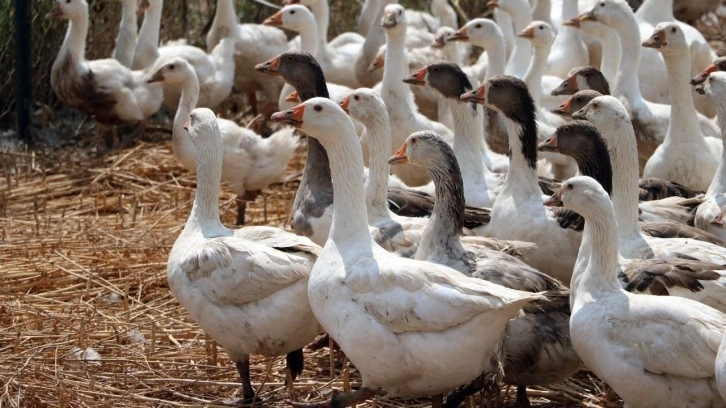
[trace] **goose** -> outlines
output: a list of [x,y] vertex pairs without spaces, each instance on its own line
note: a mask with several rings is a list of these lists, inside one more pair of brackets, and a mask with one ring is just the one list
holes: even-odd
[[[293,157],[298,144],[298,139],[291,128],[284,128],[274,133],[269,138],[262,138],[253,131],[239,126],[231,120],[218,119],[224,146],[224,152],[222,162],[222,179],[229,183],[232,189],[236,193],[238,210],[237,225],[243,225],[245,221],[246,202],[254,200],[260,192],[271,184],[280,181],[285,174],[288,161]],[[197,103],[200,88],[195,71],[183,57],[173,57],[159,66],[149,80],[151,82],[161,82],[181,88],[181,95],[174,121],[172,136],[172,144],[175,157],[188,171],[196,171],[195,153],[192,142],[183,128],[184,124]]]
[[[581,37],[581,33],[577,29],[563,24],[559,29],[551,50],[547,59],[546,72],[550,75],[561,78],[565,78],[572,66],[586,65],[589,61],[589,55],[588,50]],[[561,21],[565,22],[578,16],[578,0],[563,0],[561,6]],[[534,17],[535,20],[543,20],[542,18]],[[556,27],[550,20],[549,23],[551,26]]]
[[[403,40],[406,35],[407,20],[403,7],[397,4],[390,4],[385,7],[384,16],[381,23],[385,31],[387,42],[385,59],[387,63],[384,69],[383,80],[380,93],[387,108],[391,125],[393,146],[399,146],[409,134],[416,131],[428,129],[436,131],[448,140],[453,140],[453,136],[450,130],[440,123],[432,121],[417,111],[410,91],[403,82],[404,76],[407,71],[407,65]],[[393,173],[409,186],[418,186],[429,182],[428,176],[420,172],[413,171],[405,166],[394,166]]]
[[[363,160],[357,136],[350,120],[340,106],[325,98],[313,98],[290,110],[276,113],[273,118],[293,125],[319,139],[329,153],[334,189],[334,217],[328,240],[311,272],[308,288],[310,304],[317,319],[361,373],[362,385],[359,390],[337,394],[323,404],[330,406],[347,406],[373,396],[380,389],[387,391],[389,395],[406,398],[440,394],[470,381],[488,368],[507,323],[527,303],[540,299],[542,295],[513,290],[481,280],[467,277],[455,270],[441,265],[398,257],[383,250],[371,238],[368,230],[363,185]],[[296,407],[321,406],[317,403],[292,403]],[[457,347],[452,348],[450,341],[457,338]]]
[[586,176],[577,176],[565,182],[557,194],[567,208],[577,212],[585,217],[585,228],[581,247],[590,249],[590,255],[585,267],[575,270],[572,281],[570,331],[572,344],[585,365],[608,384],[624,401],[627,407],[722,407],[726,405],[716,390],[714,368],[717,351],[726,326],[726,315],[712,308],[692,300],[675,297],[659,297],[629,293],[623,290],[616,274],[618,259],[618,233],[613,221],[616,215],[608,195],[596,181]]
[[349,44],[362,44],[365,39],[361,34],[353,32],[345,32],[338,35],[328,42],[328,31],[330,19],[330,14],[328,0],[285,0],[284,5],[300,4],[309,8],[312,12],[315,18],[315,24],[318,31],[321,47],[324,51],[325,58],[329,58],[331,53],[337,52],[341,46]]
[[[513,30],[513,33],[519,33],[528,25],[532,22],[532,12],[527,0],[490,0],[488,4],[505,13],[511,18]],[[528,67],[532,52],[532,46],[530,42],[521,37],[515,37],[513,43],[511,54],[508,59],[506,64],[505,73],[519,78],[523,78]],[[498,25],[502,28],[503,22]]]
[[[699,30],[694,26],[678,21],[674,16],[674,0],[645,0],[635,13],[635,17],[640,21],[650,24],[653,28],[660,23],[666,22],[671,23],[676,23],[683,32],[689,49],[689,58],[690,63],[689,68],[691,75],[698,73],[702,67],[709,64],[716,56],[714,51]],[[699,112],[708,117],[713,117],[716,113],[712,105],[708,100],[694,91],[691,96],[694,98],[694,103]]]
[[[651,66],[646,61],[640,62],[641,48],[638,42],[639,36],[638,26],[634,16],[628,5],[623,0],[603,0],[589,12],[581,16],[581,20],[593,20],[601,22],[617,30],[620,38],[621,59],[612,94],[627,101],[628,109],[632,117],[632,121],[637,130],[639,159],[640,165],[644,166],[657,147],[662,143],[668,130],[671,116],[671,105],[654,103],[644,99],[639,86],[638,67],[647,67],[649,76],[661,75],[650,70]],[[712,121],[699,113],[698,120],[703,135],[718,137],[719,131]]]
[[704,82],[708,77],[710,73],[717,71],[726,71],[726,56],[725,56],[714,59],[713,62],[697,75],[691,79],[691,85],[698,85]]
[[[538,21],[534,20],[518,34],[518,37],[524,38],[528,40],[532,43],[533,53],[528,66],[527,71],[522,79],[526,82],[538,107],[538,120],[544,121],[556,127],[564,121],[560,118],[551,114],[548,109],[554,108],[561,102],[561,98],[555,97],[551,95],[551,90],[561,83],[561,78],[555,77],[551,75],[544,75],[546,68],[546,62],[555,38],[555,32],[549,24],[543,21]],[[543,90],[546,86],[547,90]]]
[[663,55],[668,71],[672,105],[672,116],[664,141],[655,151],[646,163],[643,173],[645,177],[655,177],[676,181],[692,189],[707,190],[718,166],[723,146],[721,140],[714,138],[704,138],[699,128],[696,110],[688,88],[688,46],[682,30],[676,23],[659,23],[649,40],[643,41],[643,46],[657,49]]
[[[538,145],[538,151],[554,150],[574,158],[579,168],[579,174],[591,177],[598,181],[609,195],[612,191],[612,167],[606,143],[595,126],[586,121],[575,120],[558,128],[552,138]],[[657,221],[643,221],[639,223],[640,230],[646,235],[655,236],[661,238],[672,238],[677,237],[695,239],[726,247],[726,241],[714,235],[685,224],[670,220],[659,220]],[[639,187],[640,195],[651,193]],[[656,179],[653,184],[667,184],[666,182],[658,183]]]
[[[235,39],[228,36],[223,38],[209,54],[200,48],[186,44],[186,40],[176,41],[159,47],[159,34],[163,5],[163,0],[144,0],[142,7],[144,14],[144,18],[134,52],[133,69],[144,69],[149,68],[156,63],[160,65],[174,57],[181,57],[191,64],[196,74],[200,86],[197,106],[212,108],[219,106],[230,94],[234,83],[235,67]],[[164,104],[172,109],[176,109],[181,96],[181,89],[175,86],[164,84]],[[231,35],[231,27],[226,32]]]
[[[697,207],[695,215],[694,225],[699,228],[717,235],[722,238],[726,238],[726,231],[722,228],[723,224],[712,223],[711,221],[722,213],[722,208],[726,202],[726,149],[723,149],[720,162],[706,193],[706,201]],[[707,79],[696,87],[697,91],[707,95],[717,108],[719,121],[722,132],[722,139],[726,143],[726,122],[726,72],[714,72],[709,75]]]
[[544,207],[536,174],[537,152],[537,129],[535,106],[525,84],[522,80],[509,76],[497,76],[488,80],[477,90],[461,95],[462,100],[486,105],[502,114],[509,132],[509,143],[511,151],[510,165],[505,182],[492,208],[491,222],[483,228],[482,234],[502,239],[514,239],[533,242],[539,246],[528,254],[529,264],[539,270],[568,283],[577,253],[581,232],[561,227],[552,211]]
[[688,239],[675,238],[667,239],[645,236],[641,233],[638,224],[637,179],[638,181],[637,151],[633,128],[625,107],[614,97],[605,95],[593,99],[584,108],[573,114],[573,118],[587,120],[593,124],[607,141],[613,167],[619,170],[613,173],[613,189],[612,200],[618,216],[618,233],[621,253],[624,257],[637,259],[657,257],[677,257],[704,261],[719,264],[726,263],[726,249],[712,243]]
[[[544,385],[560,381],[572,375],[582,366],[569,341],[568,329],[569,313],[568,293],[562,284],[511,256],[472,245],[467,241],[475,237],[460,238],[463,221],[464,200],[461,173],[452,149],[435,132],[421,131],[410,135],[398,151],[389,161],[408,162],[425,168],[430,174],[436,185],[436,199],[434,209],[415,255],[415,259],[433,262],[451,267],[464,274],[486,280],[509,288],[534,292],[546,290],[547,305],[540,305],[538,301],[525,307],[524,316],[511,320],[507,327],[503,340],[505,355],[502,362],[504,374],[503,381],[518,386],[517,399],[522,407],[527,402],[526,385]],[[473,386],[449,396],[446,406],[457,406],[464,396],[479,389]]]
[[[601,43],[601,55],[599,69],[602,73],[609,83],[614,83],[621,57],[618,32],[612,28],[608,26],[592,20],[581,20],[579,16],[576,16],[571,19],[564,22],[562,26],[576,28],[591,36]],[[563,77],[569,78],[571,70]],[[587,66],[590,64],[583,64],[577,66]],[[556,95],[554,89],[551,94]]]
[[603,72],[592,66],[582,66],[572,68],[563,82],[551,92],[557,95],[572,95],[577,92],[590,90],[602,95],[611,95],[610,86]]
[[[321,249],[309,240],[278,229],[267,227],[247,227],[240,230],[231,230],[224,227],[219,218],[219,193],[224,148],[221,134],[214,112],[205,108],[198,108],[191,112],[183,129],[195,152],[197,187],[191,213],[169,254],[167,265],[167,277],[172,294],[184,307],[195,322],[226,351],[236,366],[242,382],[244,402],[251,403],[257,398],[251,384],[249,354],[260,354],[271,356],[286,355],[292,380],[303,371],[302,347],[313,341],[321,330],[309,305],[307,287],[311,269]],[[264,240],[255,239],[262,233],[266,236]]]
[[[78,109],[94,117],[104,128],[119,123],[139,123],[138,134],[142,133],[145,128],[145,119],[159,110],[164,95],[161,86],[146,83],[146,73],[141,71],[132,71],[113,58],[89,61],[85,59],[86,38],[88,31],[88,3],[84,0],[56,0],[53,8],[45,17],[69,20],[66,36],[51,69],[51,85],[58,99],[65,104]],[[111,148],[115,141],[115,127],[111,137],[106,136],[106,145]]]
[[111,56],[124,66],[128,68],[132,68],[132,62],[134,49],[137,39],[137,4],[138,0],[121,0],[122,8],[121,19],[114,49]]
[[255,65],[274,57],[287,50],[289,46],[287,38],[282,30],[272,27],[255,24],[239,24],[233,0],[218,0],[213,21],[206,37],[207,52],[211,52],[222,39],[228,36],[228,32],[231,28],[236,47],[235,58],[235,87],[248,95],[253,112],[257,113],[256,92],[261,91],[267,101],[263,111],[266,116],[277,110],[277,103],[283,84],[279,78],[271,78],[254,70]]
[[381,0],[367,0],[364,4],[363,10],[361,16],[361,24],[363,24],[363,18],[368,12],[370,15],[370,21],[364,35],[365,39],[360,52],[355,62],[354,68],[355,72],[355,78],[361,86],[371,88],[382,80],[383,71],[372,71],[368,69],[373,63],[380,48],[385,42],[385,33],[380,23],[384,14],[384,9],[386,4],[382,4]]
[[726,335],[724,335],[721,341],[718,351],[715,363],[715,375],[719,394],[721,395],[722,399],[726,400]]

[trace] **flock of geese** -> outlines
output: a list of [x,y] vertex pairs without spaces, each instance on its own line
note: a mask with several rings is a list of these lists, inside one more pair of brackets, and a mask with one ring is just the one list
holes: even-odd
[[[357,31],[328,39],[328,0],[292,0],[261,24],[238,24],[233,0],[219,0],[204,50],[178,40],[159,45],[163,0],[123,0],[124,10],[112,59],[85,60],[88,11],[86,0],[57,0],[49,16],[69,20],[67,35],[52,68],[52,86],[61,102],[90,114],[108,134],[120,123],[143,123],[163,105],[176,110],[172,135],[174,155],[185,168],[196,173],[197,187],[191,213],[169,256],[167,274],[172,293],[204,331],[228,352],[240,375],[244,403],[260,403],[250,377],[249,354],[286,355],[289,382],[304,374],[302,349],[325,331],[339,346],[363,377],[360,389],[334,394],[325,402],[290,402],[294,407],[345,407],[383,392],[401,398],[432,397],[435,406],[455,407],[491,379],[517,386],[517,407],[529,406],[526,387],[561,382],[585,367],[606,382],[630,407],[726,407],[726,228],[726,58],[718,58],[698,30],[673,19],[673,0],[646,0],[635,13],[624,0],[489,0],[496,19],[475,18],[458,27],[458,15],[446,0],[432,0],[430,13],[405,9],[394,0],[365,0]],[[218,195],[223,180],[238,194],[238,224],[244,224],[245,202],[282,177],[298,143],[297,129],[308,136],[305,168],[292,209],[292,233],[268,226],[227,229],[220,220]],[[288,125],[266,138],[212,112],[236,87],[265,117]],[[280,27],[300,34],[290,42]],[[471,59],[472,47],[485,50],[478,59]],[[137,33],[137,11],[145,15]]]

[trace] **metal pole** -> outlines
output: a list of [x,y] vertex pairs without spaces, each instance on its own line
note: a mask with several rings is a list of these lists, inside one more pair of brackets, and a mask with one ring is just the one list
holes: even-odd
[[29,147],[33,147],[33,141],[31,131],[31,111],[32,89],[31,62],[32,41],[31,40],[31,18],[32,2],[27,0],[15,0],[15,56],[16,120],[18,136],[22,141],[26,142]]

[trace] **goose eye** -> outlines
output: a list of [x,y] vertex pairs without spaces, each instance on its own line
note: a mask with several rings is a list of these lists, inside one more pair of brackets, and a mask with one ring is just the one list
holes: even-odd
[[675,27],[672,27],[671,30],[672,33],[676,33],[676,31],[677,31]]
[[172,63],[169,67],[170,70],[174,70],[175,69],[175,65],[173,64]]
[[482,27],[481,23],[479,23],[475,25],[475,28],[481,28]]
[[412,139],[411,137],[411,142],[412,144],[416,144],[418,142],[418,138],[417,137],[413,137]]
[[398,15],[401,15],[402,13],[402,11],[400,10],[398,10]]
[[292,62],[293,61],[293,57],[291,56],[287,56],[286,59],[288,62]]
[[322,109],[323,109],[321,105],[315,105],[314,108],[315,111],[318,112],[322,111]]
[[66,3],[69,4],[71,3],[71,0],[66,0]]
[[600,4],[600,7],[604,7],[605,5],[604,1],[603,3],[602,1]]
[[290,13],[291,14],[295,14],[295,10],[291,10]]
[[541,24],[539,27],[540,30],[543,30],[544,28],[543,24],[542,26]]
[[360,99],[361,98],[357,95],[355,95],[353,96],[354,100],[359,101]]
[[573,185],[569,183],[567,185],[566,183],[566,187],[568,190],[572,190],[574,189],[574,185]]

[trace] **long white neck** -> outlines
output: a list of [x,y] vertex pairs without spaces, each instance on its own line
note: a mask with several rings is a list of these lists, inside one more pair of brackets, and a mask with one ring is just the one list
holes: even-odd
[[506,47],[504,37],[500,31],[490,38],[487,44],[473,44],[485,48],[488,56],[488,66],[486,74],[486,80],[497,75],[501,75],[505,73],[506,55]]
[[640,6],[635,14],[636,19],[656,25],[661,22],[670,22],[674,21],[673,6],[673,0],[645,0]]
[[616,77],[621,57],[621,52],[618,33],[615,29],[598,22],[590,21],[582,22],[582,30],[597,37],[601,44],[602,53],[600,70],[607,80],[609,84],[615,84]]
[[113,53],[113,57],[123,65],[127,67],[131,67],[137,36],[137,25],[136,0],[128,0],[122,2],[122,14],[115,46]]
[[236,30],[238,26],[238,21],[234,4],[234,0],[218,0],[215,15],[207,37],[207,51],[209,52],[221,41],[223,30],[220,29],[225,26],[228,29]]
[[[388,92],[382,92],[382,96],[387,105],[390,103],[389,95],[396,99],[399,105],[395,109],[399,109],[403,112],[413,114],[412,106],[413,100],[411,93],[403,81],[404,74],[408,72],[408,64],[405,49],[405,30],[386,30],[387,45],[385,51],[385,62],[382,83],[382,88]],[[391,107],[387,106],[390,112]]]
[[610,122],[607,127],[598,126],[607,142],[613,168],[613,186],[612,201],[617,220],[619,241],[624,244],[629,241],[642,239],[638,222],[639,172],[638,156],[635,135],[630,121],[615,120]]
[[712,181],[709,187],[706,195],[710,196],[723,193],[726,193],[726,100],[719,98],[718,101],[714,101],[717,109],[717,113],[723,146],[722,155],[719,165]]
[[541,103],[543,91],[542,90],[542,78],[547,65],[546,63],[551,49],[552,43],[550,42],[541,43],[535,44],[533,53],[526,73],[523,78],[537,106]]
[[612,26],[618,33],[620,42],[621,54],[620,62],[612,92],[615,97],[625,97],[630,104],[638,104],[643,103],[643,99],[639,85],[638,70],[641,52],[640,37],[638,25],[632,13],[623,13],[622,18],[618,18]]
[[499,27],[502,32],[503,38],[506,46],[505,50],[508,58],[511,57],[514,45],[514,30],[513,26],[512,19],[509,14],[498,8],[495,8],[494,13],[494,19],[497,23]]
[[149,6],[145,11],[143,20],[135,50],[133,68],[136,69],[142,69],[152,65],[159,55],[158,48],[160,27],[163,5],[163,0],[151,0]]
[[310,24],[305,24],[298,30],[300,37],[300,49],[309,53],[314,56],[318,59],[321,58],[319,54],[322,48],[318,30],[316,28],[314,20],[310,20]]
[[69,24],[63,43],[56,59],[53,65],[53,70],[57,69],[64,62],[67,55],[69,54],[76,64],[77,64],[85,60],[85,56],[86,38],[88,30],[88,16],[86,12],[69,20]]
[[379,8],[379,0],[366,0],[363,5],[361,10],[361,14],[358,23],[358,31],[362,36],[367,37],[370,31],[375,23],[380,21],[380,19],[376,21],[375,16],[377,15]]
[[545,21],[552,26],[551,14],[552,6],[550,0],[537,0],[532,10],[532,19],[535,20]]
[[318,0],[310,3],[310,8],[315,18],[317,24],[317,28],[318,36],[321,46],[327,45],[327,39],[330,15],[329,14],[329,6],[327,0]]
[[598,298],[597,293],[603,291],[608,292],[622,288],[617,277],[618,253],[618,236],[613,221],[616,216],[609,202],[604,202],[602,207],[589,212],[585,219],[585,228],[583,232],[583,243],[587,242],[590,247],[590,258],[585,270],[573,276],[573,281],[571,285],[573,302],[571,302],[573,309],[583,302],[592,301]]
[[668,74],[669,91],[671,96],[671,115],[669,127],[665,138],[664,143],[674,142],[674,137],[693,145],[699,145],[706,148],[706,142],[703,138],[689,83],[690,73],[690,53],[686,44],[673,51],[662,53]]
[[193,71],[189,70],[186,80],[180,84],[181,88],[181,95],[179,104],[174,118],[172,142],[175,156],[179,161],[188,171],[195,171],[196,164],[194,152],[195,150],[187,131],[183,128],[184,124],[188,121],[192,110],[196,108],[200,86],[196,75]]
[[[521,78],[525,75],[532,53],[532,45],[530,41],[524,38],[519,37],[515,37],[513,49],[505,70],[509,74]],[[528,7],[517,8],[515,13],[511,15],[513,23],[514,32],[518,33],[524,29],[532,20],[532,12]]]
[[363,171],[364,167],[362,153],[359,140],[352,123],[345,123],[342,129],[338,129],[335,143],[323,144],[330,160],[331,177],[333,186],[333,207],[334,211],[330,233],[326,246],[333,244],[341,248],[345,247],[356,248],[362,256],[372,252],[372,240],[368,228],[366,203],[364,189]]
[[365,186],[366,204],[368,212],[368,220],[369,224],[386,219],[391,219],[387,199],[388,181],[390,169],[387,159],[391,151],[391,134],[389,118],[384,106],[376,111],[358,119],[365,125],[369,142],[369,173]]
[[[218,153],[203,148],[197,149],[189,141],[196,170],[197,186],[191,212],[181,235],[194,235],[201,234],[206,237],[218,236],[222,232],[230,232],[221,224],[219,209],[219,192],[222,170],[222,160]],[[190,139],[188,131],[184,130],[186,140]],[[195,157],[199,155],[199,161]]]
[[481,105],[476,104],[473,110],[471,104],[448,98],[447,102],[454,120],[454,142],[453,149],[461,171],[464,184],[464,194],[466,203],[472,203],[474,195],[480,196],[488,191],[485,173],[489,171],[483,163],[481,156],[484,150],[483,133],[483,110]]

